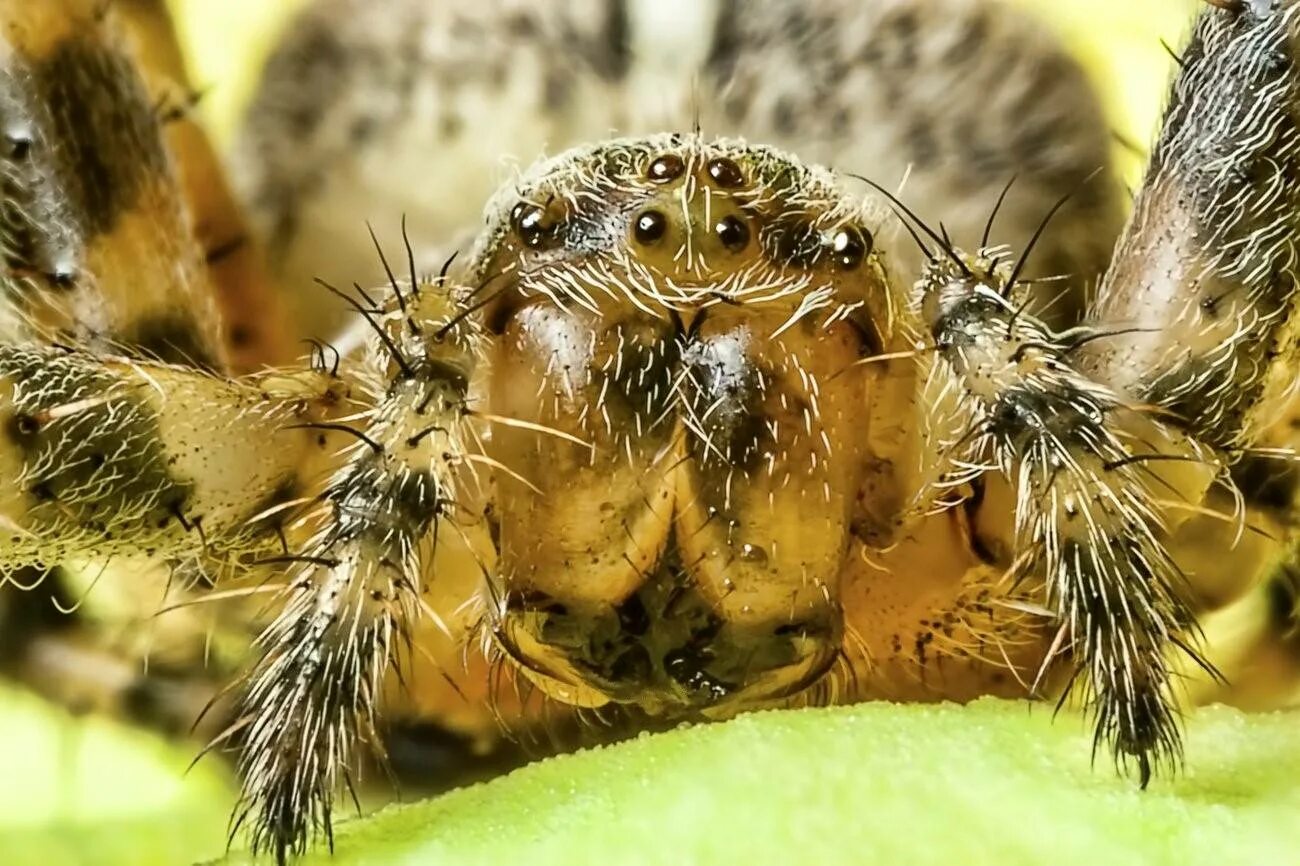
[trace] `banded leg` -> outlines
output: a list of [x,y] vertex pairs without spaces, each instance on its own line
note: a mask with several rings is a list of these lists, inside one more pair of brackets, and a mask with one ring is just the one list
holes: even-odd
[[224,365],[220,326],[202,252],[194,241],[173,166],[160,134],[160,119],[109,7],[97,0],[53,0],[37,4],[8,0],[0,5],[0,138],[0,182],[5,187],[0,218],[0,289],[4,293],[2,338],[8,342],[51,330],[78,341],[218,370]]
[[[206,621],[190,634],[177,635],[194,617],[179,612],[153,617],[167,587],[173,601],[201,570],[250,553],[242,545],[270,551],[278,544],[273,521],[256,528],[238,527],[238,509],[253,513],[290,489],[275,487],[301,475],[291,455],[306,453],[306,433],[277,434],[273,416],[319,415],[328,385],[313,393],[308,381],[278,404],[250,407],[249,397],[273,396],[263,386],[229,387],[196,372],[33,347],[29,341],[55,339],[98,351],[167,359],[218,370],[226,355],[204,263],[173,167],[160,106],[139,74],[141,54],[129,42],[122,15],[142,5],[54,0],[48,3],[0,2],[0,185],[0,322],[4,375],[0,405],[6,486],[0,554],[0,624],[5,672],[56,699],[132,712],[141,709],[139,697],[154,694],[152,721],[173,723],[196,704],[164,697],[205,692],[201,679],[160,676],[188,648],[202,654],[209,632]],[[282,461],[241,457],[231,480],[251,484],[246,491],[224,486],[222,461],[245,449],[240,434],[268,436],[286,446]],[[231,440],[209,439],[206,423],[222,419],[223,408],[234,417]],[[147,650],[153,678],[145,676],[140,661]]]
[[478,326],[464,315],[456,293],[413,281],[403,287],[394,282],[387,314],[376,325],[368,357],[376,402],[353,429],[356,441],[345,464],[333,474],[321,499],[320,527],[299,558],[303,565],[290,574],[291,591],[282,612],[261,638],[263,656],[249,675],[240,717],[235,724],[241,746],[239,764],[245,787],[239,824],[250,818],[253,849],[272,851],[282,863],[289,853],[302,853],[311,835],[331,833],[332,804],[341,773],[345,779],[358,740],[378,747],[377,706],[389,672],[411,648],[413,628],[426,601],[424,579],[443,532],[452,532],[462,490],[456,484],[457,469],[467,452],[465,420],[469,384],[480,355]]
[[[1221,450],[1245,504],[1244,520],[1265,530],[1253,567],[1224,568],[1202,548],[1186,568],[1199,596],[1218,606],[1272,575],[1276,597],[1287,596],[1285,566],[1296,557],[1297,451],[1300,447],[1296,367],[1300,360],[1300,319],[1297,315],[1295,219],[1300,201],[1300,73],[1295,66],[1300,35],[1300,7],[1294,2],[1238,4],[1240,8],[1205,11],[1197,24],[1172,96],[1167,120],[1131,220],[1099,299],[1098,322],[1124,333],[1088,346],[1079,357],[1089,372],[1174,415],[1197,438]],[[1260,619],[1265,630],[1284,632],[1286,616]],[[1188,527],[1186,545],[1205,535],[1203,527]],[[1230,500],[1216,506],[1227,513],[1237,507]],[[1286,641],[1277,640],[1272,652],[1281,656]]]
[[[205,701],[221,691],[220,674],[231,675],[244,663],[268,571],[296,536],[294,501],[313,492],[311,461],[340,443],[305,427],[349,400],[343,382],[315,372],[270,374],[237,383],[179,367],[107,358],[62,349],[0,346],[0,465],[8,482],[0,506],[0,665],[8,675],[53,698],[118,711],[135,720],[172,729],[187,730]],[[191,604],[194,594],[216,586],[238,599]],[[205,714],[209,725],[222,717],[222,709]]]
[[1300,444],[1291,423],[1297,399],[1295,370],[1300,323],[1297,317],[1295,215],[1300,199],[1299,77],[1295,64],[1300,15],[1297,4],[1288,1],[1257,12],[1258,4],[1247,4],[1239,11],[1207,11],[1199,20],[1173,93],[1169,114],[1131,220],[1099,299],[1097,322],[1126,332],[1086,346],[1079,358],[1087,372],[1173,414],[1198,439],[1226,452],[1234,462],[1233,473],[1254,506],[1274,511],[1294,499],[1293,473],[1275,458]]
[[[185,368],[101,357],[65,349],[12,345],[0,347],[0,472],[9,481],[0,497],[0,567],[6,575],[23,566],[52,567],[75,560],[138,557],[168,561],[225,561],[236,567],[247,553],[278,547],[277,527],[285,515],[262,517],[267,510],[298,495],[305,487],[301,472],[307,453],[324,447],[314,432],[303,429],[344,396],[340,383],[314,372],[266,374],[251,380],[225,380]],[[267,447],[250,450],[248,442],[265,442]]]
[[1212,456],[1122,395],[1085,377],[1074,365],[1072,356],[1090,332],[1056,332],[1025,311],[1026,287],[1012,284],[1012,263],[988,257],[938,259],[917,289],[924,332],[933,336],[933,357],[925,361],[921,400],[936,408],[928,420],[922,465],[934,467],[923,502],[966,485],[1010,487],[1015,521],[1001,530],[982,513],[983,544],[1000,552],[1012,575],[1043,582],[1048,604],[1055,611],[1097,724],[1096,742],[1110,746],[1121,768],[1134,761],[1144,787],[1154,768],[1174,766],[1181,756],[1181,733],[1169,651],[1179,648],[1194,654],[1195,618],[1184,577],[1167,543],[1172,520],[1158,505],[1162,494],[1199,504],[1218,475]]
[[[1213,492],[1226,467],[1247,449],[1294,387],[1294,296],[1292,222],[1295,209],[1295,73],[1291,61],[1299,16],[1294,2],[1204,13],[1186,55],[1150,172],[1099,298],[1097,316],[1085,327],[1056,332],[1022,310],[1023,290],[993,251],[936,258],[917,298],[921,324],[934,341],[926,397],[938,408],[930,421],[939,488],[979,481],[996,468],[1014,489],[1015,523],[1005,542],[1016,567],[1043,576],[1097,718],[1097,742],[1111,746],[1120,765],[1135,764],[1144,785],[1154,767],[1176,764],[1181,752],[1172,652],[1196,655],[1195,609],[1221,555],[1206,563],[1180,544],[1197,521],[1232,517],[1196,514],[1218,505]],[[1232,566],[1256,580],[1267,550],[1255,562],[1234,557]]]
[[1295,214],[1300,203],[1300,76],[1295,65],[1300,29],[1300,3],[1242,3],[1239,11],[1208,9],[1199,19],[1174,88],[1166,120],[1134,210],[1100,294],[1094,319],[1099,326],[1126,331],[1091,343],[1079,353],[1080,365],[1092,376],[1175,415],[1201,442],[1234,453],[1258,441],[1295,393],[1295,357],[1300,321],[1295,314],[1296,280]]

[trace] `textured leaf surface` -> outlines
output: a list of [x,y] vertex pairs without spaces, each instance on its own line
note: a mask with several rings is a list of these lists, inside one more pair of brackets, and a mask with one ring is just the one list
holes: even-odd
[[826,710],[760,713],[722,725],[700,726],[532,765],[510,776],[426,802],[394,807],[338,827],[336,855],[309,858],[310,864],[377,864],[627,866],[846,864],[1047,864],[1175,864],[1300,863],[1300,714],[1246,715],[1220,707],[1200,711],[1190,720],[1187,771],[1177,780],[1158,780],[1144,793],[1105,766],[1090,767],[1090,738],[1079,718],[1064,713],[1053,724],[1049,707],[985,700],[967,707],[876,704]]

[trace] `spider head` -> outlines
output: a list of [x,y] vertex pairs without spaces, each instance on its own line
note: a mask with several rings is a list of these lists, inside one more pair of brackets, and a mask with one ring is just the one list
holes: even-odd
[[837,656],[841,626],[839,584],[869,452],[868,407],[873,372],[857,361],[882,349],[878,324],[887,317],[883,272],[861,204],[839,191],[833,177],[765,149],[678,135],[581,150],[545,164],[497,202],[475,264],[482,285],[495,284],[485,320],[495,338],[484,402],[510,424],[494,426],[484,445],[496,473],[498,638],[524,671],[552,695],[578,704],[633,703],[648,709],[735,707],[797,693],[821,676]]

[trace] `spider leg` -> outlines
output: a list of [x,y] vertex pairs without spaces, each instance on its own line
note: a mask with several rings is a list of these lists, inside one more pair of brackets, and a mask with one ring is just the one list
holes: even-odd
[[243,380],[223,380],[195,370],[64,349],[0,345],[0,465],[8,482],[0,500],[0,670],[74,709],[109,709],[131,720],[169,730],[188,731],[209,697],[224,707],[203,714],[210,726],[229,711],[218,678],[236,672],[253,637],[257,611],[275,597],[262,591],[289,552],[287,539],[297,535],[298,502],[311,496],[314,454],[328,455],[339,441],[299,427],[327,414],[346,398],[342,383],[317,372],[276,373]]
[[342,398],[342,384],[316,372],[273,373],[242,380],[226,380],[187,368],[108,357],[65,348],[0,345],[0,470],[9,481],[0,499],[0,574],[7,576],[23,566],[50,567],[74,560],[131,557],[176,561],[198,558],[235,561],[248,554],[273,555],[279,552],[278,528],[287,515],[274,507],[301,494],[308,453],[325,449],[314,431],[304,429]]
[[283,298],[274,290],[259,247],[227,183],[223,167],[196,110],[202,95],[187,73],[171,15],[164,0],[135,0],[111,5],[129,36],[174,165],[196,240],[201,250],[219,309],[231,372],[240,373],[295,361],[300,353],[285,317]]
[[1135,762],[1144,786],[1155,767],[1175,765],[1181,755],[1181,734],[1169,650],[1181,647],[1191,653],[1196,624],[1183,576],[1166,543],[1170,520],[1156,504],[1159,494],[1199,501],[1218,471],[1192,441],[1113,390],[1088,378],[1072,364],[1070,340],[1023,310],[1023,294],[1000,284],[1010,276],[1005,266],[984,272],[972,257],[970,277],[949,263],[939,262],[918,285],[922,320],[937,349],[923,364],[925,388],[937,409],[930,419],[929,454],[922,462],[936,471],[919,505],[938,492],[1000,476],[1013,492],[1014,517],[1003,546],[1013,552],[1018,573],[1044,582],[1048,603],[1066,627],[1080,685],[1086,688],[1097,725],[1097,744],[1111,747],[1120,766]]
[[382,320],[366,312],[375,329],[369,351],[375,406],[355,422],[349,457],[328,482],[322,499],[321,527],[304,548],[300,567],[291,570],[289,595],[282,612],[260,639],[264,653],[249,675],[243,697],[240,768],[244,783],[241,819],[249,818],[254,849],[272,851],[281,862],[289,853],[301,853],[314,833],[330,834],[333,797],[341,775],[347,773],[358,739],[379,746],[376,712],[385,677],[403,654],[410,655],[413,630],[425,603],[424,573],[452,516],[458,493],[454,475],[466,449],[464,420],[469,385],[480,351],[478,327],[450,292],[433,285],[395,285]]
[[[1171,96],[1169,112],[1131,221],[1098,297],[1098,330],[1119,332],[1082,349],[1079,361],[1091,374],[1168,413],[1180,427],[1217,450],[1231,477],[1209,504],[1256,532],[1226,540],[1234,561],[1229,567],[1203,553],[1191,574],[1194,589],[1211,606],[1222,606],[1272,578],[1262,592],[1286,598],[1287,564],[1296,560],[1295,505],[1300,499],[1297,351],[1300,340],[1297,283],[1296,216],[1300,203],[1300,75],[1296,67],[1300,4],[1243,4],[1236,10],[1206,10],[1200,17]],[[1287,646],[1285,634],[1295,621],[1287,610],[1258,618],[1260,646]],[[1206,537],[1203,527],[1188,525],[1184,546]],[[1250,666],[1229,672],[1233,680],[1253,677]],[[1245,548],[1260,548],[1251,558]]]
[[1172,416],[1199,441],[1233,454],[1256,443],[1296,394],[1294,363],[1297,336],[1295,215],[1300,202],[1300,126],[1296,120],[1300,91],[1294,48],[1300,29],[1300,3],[1246,4],[1239,12],[1207,9],[1199,19],[1173,90],[1170,106],[1130,222],[1100,290],[1093,322],[1099,336],[1076,354],[1081,370]]
[[[1290,2],[1257,9],[1204,12],[1196,27],[1146,182],[1087,327],[1057,332],[1020,308],[1024,288],[990,264],[969,256],[969,276],[940,261],[917,287],[916,309],[935,350],[926,370],[936,487],[973,483],[995,469],[1014,490],[1016,506],[1010,548],[1030,556],[1026,567],[1045,578],[1051,604],[1068,628],[1078,684],[1086,687],[1097,724],[1096,739],[1146,783],[1154,769],[1175,765],[1182,756],[1174,653],[1179,650],[1210,671],[1197,649],[1197,588],[1190,579],[1178,533],[1217,509],[1210,490],[1294,396],[1295,293],[1293,224],[1297,201],[1296,75],[1292,65],[1300,5]],[[1257,580],[1259,563],[1233,553],[1232,565]],[[1191,506],[1190,513],[1163,506],[1163,500]]]
[[37,4],[8,0],[0,5],[6,51],[0,66],[0,176],[5,187],[0,217],[0,283],[4,312],[0,339],[10,341],[54,334],[95,348],[129,349],[137,355],[219,370],[225,365],[220,327],[202,250],[193,240],[189,220],[151,98],[110,5],[93,0],[58,0]]
[[[319,419],[345,397],[346,385],[332,376],[307,371],[264,374],[236,383],[213,375],[248,359],[237,346],[228,354],[211,283],[242,279],[205,255],[207,232],[225,232],[237,223],[201,132],[187,119],[171,119],[160,96],[180,72],[172,35],[158,4],[55,0],[45,3],[0,2],[0,368],[0,453],[7,483],[0,510],[0,601],[4,672],[65,701],[119,709],[136,718],[144,696],[154,722],[169,726],[194,705],[168,696],[199,694],[223,666],[208,650],[214,627],[229,605],[154,615],[158,602],[170,603],[211,579],[246,580],[257,559],[279,554],[290,512],[273,506],[308,494],[321,433],[285,427]],[[261,440],[268,450],[248,449],[248,442]],[[247,647],[251,635],[229,641]]]

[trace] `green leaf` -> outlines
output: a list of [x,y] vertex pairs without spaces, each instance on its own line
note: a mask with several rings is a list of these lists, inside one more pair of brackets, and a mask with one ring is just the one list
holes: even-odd
[[172,743],[102,718],[77,718],[27,693],[8,686],[0,687],[0,863],[11,866],[177,866],[224,854],[226,828],[233,800],[233,784],[219,760],[207,760],[186,772],[199,747],[191,743]]
[[983,700],[970,706],[867,704],[833,709],[758,713],[725,724],[698,726],[535,764],[504,778],[425,802],[388,808],[371,817],[338,826],[336,853],[310,856],[309,864],[374,864],[630,866],[845,864],[1098,866],[1104,864],[1263,864],[1300,862],[1300,717],[1285,714],[1247,715],[1221,707],[1198,711],[1189,722],[1187,771],[1175,779],[1157,779],[1145,793],[1114,773],[1107,759],[1090,768],[1091,737],[1081,719],[1066,712],[1053,723],[1050,706]]

